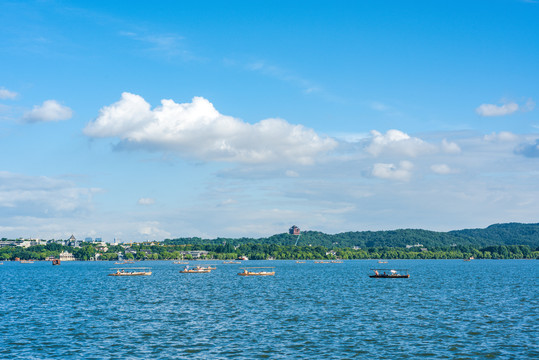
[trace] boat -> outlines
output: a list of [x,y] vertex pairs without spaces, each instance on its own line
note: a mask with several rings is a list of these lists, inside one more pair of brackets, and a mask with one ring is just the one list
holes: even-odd
[[383,263],[387,263],[389,262],[385,261],[384,261],[381,260],[377,262],[381,264]]
[[295,262],[299,264],[305,263],[305,261],[301,261],[299,260]]
[[32,260],[20,260],[20,263],[23,264],[32,264],[35,262]]
[[339,260],[332,260],[331,263],[343,263],[343,261]]
[[239,256],[237,260],[241,260],[246,261],[248,260],[248,257],[246,256]]
[[184,264],[189,264],[189,262],[185,261],[175,261],[172,263],[177,264],[182,264],[186,265]]
[[194,268],[189,268],[189,266],[185,266],[185,268],[179,272],[182,273],[210,273],[212,269],[211,269],[208,267],[202,267],[198,266]]
[[53,259],[52,261],[52,265],[60,265],[61,263],[60,259]]
[[152,275],[151,268],[142,267],[138,267],[136,268],[112,268],[112,270],[116,270],[116,272],[107,275],[110,276],[148,276]]
[[463,261],[469,261],[474,260],[474,257],[472,256],[467,259],[463,259]]
[[223,264],[241,264],[241,262],[240,261],[236,261],[232,260],[230,261],[223,261]]
[[316,261],[313,263],[320,264],[327,264],[331,262],[327,261]]
[[[408,270],[404,269],[396,269],[398,270],[392,269],[370,269],[373,270],[375,274],[373,275],[369,275],[369,277],[374,278],[409,278]],[[405,274],[401,274],[397,272],[399,271],[406,272]],[[387,270],[390,273],[386,273]]]
[[243,276],[273,276],[275,275],[275,271],[258,271],[258,272],[247,270],[250,269],[275,269],[272,267],[248,267],[244,268],[239,268],[245,270],[242,272],[238,273],[238,275]]

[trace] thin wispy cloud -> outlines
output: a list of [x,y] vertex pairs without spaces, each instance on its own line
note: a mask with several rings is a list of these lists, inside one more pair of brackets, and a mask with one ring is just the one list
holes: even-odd
[[140,33],[128,31],[120,31],[119,35],[133,40],[138,42],[143,45],[143,50],[155,56],[162,57],[166,57],[167,59],[176,58],[180,58],[185,61],[194,60],[198,58],[190,51],[186,47],[184,37],[173,33]]
[[147,206],[147,205],[151,205],[155,204],[155,199],[151,198],[140,198],[137,203],[137,204]]
[[85,188],[79,187],[73,182],[59,178],[43,176],[32,176],[3,171],[0,171],[0,213],[3,217],[14,216],[21,214],[46,217],[73,212],[87,212],[91,206],[92,196],[102,190],[95,188]]
[[[327,101],[332,102],[341,103],[344,101],[338,96],[330,93],[320,85],[311,80],[305,78],[292,71],[269,63],[263,60],[258,60],[249,62],[244,65],[244,69],[261,74],[268,77],[273,78],[296,88],[306,95],[315,95]],[[227,58],[224,63],[229,66],[238,64],[237,62]]]
[[388,116],[396,117],[401,116],[404,114],[392,105],[390,105],[384,102],[378,101],[371,101],[366,103],[367,106],[371,108],[371,109],[384,114]]
[[498,133],[494,132],[490,134],[484,135],[484,137],[483,137],[485,141],[498,141],[503,142],[514,141],[518,139],[518,136],[510,132],[506,131],[502,131]]
[[512,114],[520,110],[520,111],[525,112],[531,111],[535,108],[535,103],[532,99],[528,99],[524,105],[520,105],[515,102],[506,102],[501,105],[489,104],[482,104],[476,108],[476,113],[481,116],[486,117],[491,117],[504,116]]
[[502,116],[508,115],[518,111],[519,105],[513,102],[501,105],[487,104],[483,104],[476,108],[476,113],[480,115],[485,117]]
[[267,62],[259,60],[254,62],[249,63],[246,65],[246,69],[263,74],[264,75],[269,76],[290,84],[301,89],[304,93],[308,94],[313,93],[320,93],[324,90],[321,87],[308,80],[303,78],[292,72],[277,66],[269,64]]
[[15,99],[18,95],[16,92],[12,91],[9,90],[3,87],[0,87],[0,99],[4,100],[7,99]]
[[430,168],[433,172],[437,174],[444,175],[450,174],[454,171],[446,164],[434,164],[430,166]]

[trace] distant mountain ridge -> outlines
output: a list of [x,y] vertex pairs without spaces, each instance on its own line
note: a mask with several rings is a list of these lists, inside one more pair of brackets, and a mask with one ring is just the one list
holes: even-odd
[[368,231],[346,232],[331,235],[316,231],[302,231],[299,240],[296,236],[286,233],[278,234],[265,238],[222,238],[212,239],[190,238],[167,239],[164,243],[177,244],[220,244],[224,242],[236,245],[251,243],[260,244],[293,245],[297,239],[299,245],[306,245],[331,247],[359,247],[363,248],[374,247],[403,247],[417,245],[428,248],[439,247],[446,247],[454,245],[462,245],[478,247],[505,245],[527,245],[533,248],[539,248],[539,224],[505,223],[491,225],[483,229],[468,229],[440,232],[418,229],[403,229],[383,231]]

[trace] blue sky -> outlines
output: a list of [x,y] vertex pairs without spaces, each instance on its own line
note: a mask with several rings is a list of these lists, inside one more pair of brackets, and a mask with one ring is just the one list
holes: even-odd
[[260,237],[284,232],[294,223],[302,229],[330,232],[419,228],[442,231],[486,226],[501,222],[536,222],[539,209],[539,112],[536,106],[539,96],[539,1],[492,1],[162,1],[158,3],[95,1],[0,1],[0,237],[65,238],[69,236],[139,241],[188,236],[215,237]]

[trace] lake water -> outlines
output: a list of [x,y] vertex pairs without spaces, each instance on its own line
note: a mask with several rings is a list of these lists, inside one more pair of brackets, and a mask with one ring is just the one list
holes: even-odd
[[[53,267],[49,261],[26,264],[7,262],[0,266],[0,358],[42,359],[49,358],[97,359],[174,358],[205,359],[241,358],[296,359],[404,359],[408,358],[519,359],[539,358],[539,293],[538,288],[539,262],[534,260],[389,260],[389,264],[379,264],[374,260],[361,260],[319,265],[311,261],[301,264],[291,261],[247,261],[243,265],[223,264],[219,261],[190,264],[217,264],[217,269],[208,274],[180,274],[183,266],[164,261],[145,261],[131,266],[149,266],[154,274],[144,277],[110,277],[112,262],[66,262]],[[410,279],[373,279],[368,277],[370,268],[409,268]],[[239,266],[274,266],[277,274],[273,277],[238,277]]]

